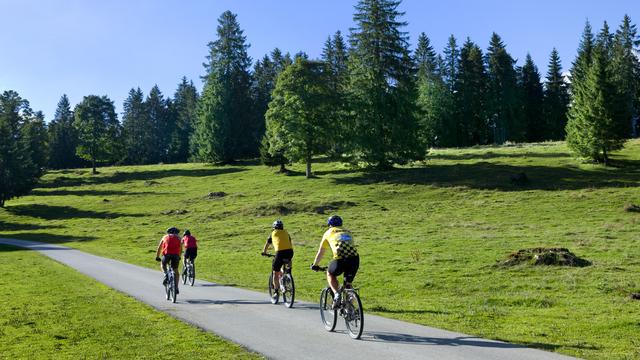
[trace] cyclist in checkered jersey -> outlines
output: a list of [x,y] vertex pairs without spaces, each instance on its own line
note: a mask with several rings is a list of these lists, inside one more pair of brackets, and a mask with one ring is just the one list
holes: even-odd
[[359,257],[355,243],[351,235],[348,230],[342,228],[342,219],[336,215],[332,215],[327,222],[329,228],[324,234],[319,248],[314,261],[311,267],[312,270],[317,270],[320,262],[327,248],[330,248],[333,254],[333,259],[329,265],[327,271],[327,280],[334,294],[334,303],[338,302],[340,297],[339,290],[338,276],[344,273],[345,283],[345,287],[350,287],[355,277],[359,267]]

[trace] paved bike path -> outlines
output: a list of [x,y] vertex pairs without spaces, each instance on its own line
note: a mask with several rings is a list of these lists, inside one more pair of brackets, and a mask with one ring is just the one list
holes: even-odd
[[572,359],[566,356],[409,323],[366,314],[365,304],[364,332],[361,340],[352,340],[346,333],[344,323],[340,317],[335,333],[326,332],[321,324],[317,304],[297,302],[292,309],[271,305],[266,294],[197,280],[194,287],[182,286],[176,304],[166,301],[161,283],[162,277],[160,271],[141,267],[93,255],[62,246],[36,242],[0,238],[0,244],[12,245],[38,251],[55,260],[175,317],[230,340],[271,359],[372,359],[434,359],[549,360]]

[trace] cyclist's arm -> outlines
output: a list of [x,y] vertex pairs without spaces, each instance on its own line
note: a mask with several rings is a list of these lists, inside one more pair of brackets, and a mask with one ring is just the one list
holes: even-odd
[[270,243],[271,238],[269,238],[265,243],[265,244],[262,251],[263,255],[265,253],[267,253],[267,251],[271,242]]
[[323,257],[326,250],[326,248],[321,244],[319,248],[313,263],[312,265],[315,266],[319,265],[320,262]]
[[162,246],[163,240],[161,240],[158,245],[156,253],[156,257],[160,257],[161,250]]

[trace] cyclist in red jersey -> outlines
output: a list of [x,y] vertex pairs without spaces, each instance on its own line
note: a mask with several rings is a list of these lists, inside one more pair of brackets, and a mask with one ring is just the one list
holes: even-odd
[[[172,227],[167,230],[167,235],[163,236],[158,246],[156,254],[156,261],[161,261],[161,268],[164,274],[163,285],[166,284],[167,278],[167,270],[166,265],[170,262],[175,274],[176,284],[176,294],[179,293],[178,287],[180,254],[182,253],[182,244],[179,235],[179,229]],[[162,253],[162,258],[159,257]]]
[[185,230],[183,237],[181,241],[184,248],[184,261],[192,263],[197,256],[197,241],[195,237],[191,235],[190,230]]

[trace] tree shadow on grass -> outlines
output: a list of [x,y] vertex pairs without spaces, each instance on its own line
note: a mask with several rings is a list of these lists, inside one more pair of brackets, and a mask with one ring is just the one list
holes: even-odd
[[133,192],[110,190],[66,190],[58,189],[56,190],[47,191],[39,190],[34,190],[30,192],[30,195],[43,196],[69,196],[67,195],[76,196],[108,196],[145,195],[156,194],[153,192]]
[[369,310],[373,312],[383,313],[400,314],[428,314],[443,315],[447,315],[451,313],[445,311],[436,310],[420,309],[389,309],[383,306],[372,306]]
[[69,206],[55,206],[35,204],[28,205],[18,205],[5,208],[10,213],[19,216],[25,216],[44,219],[47,220],[56,220],[78,218],[107,219],[112,219],[122,217],[142,217],[142,214],[127,214],[108,212],[101,212],[86,210],[82,210]]
[[[640,162],[634,161],[627,161],[627,167],[616,169],[607,168],[587,170],[571,167],[517,166],[480,162],[471,164],[433,165],[418,168],[398,169],[387,171],[368,171],[355,176],[334,179],[335,183],[344,184],[366,185],[381,183],[415,185],[430,185],[436,187],[466,187],[474,189],[508,191],[539,190],[572,190],[592,188],[634,187],[640,186]],[[523,184],[512,183],[512,176],[525,172],[528,181]]]
[[49,181],[41,182],[38,187],[43,188],[71,187],[75,186],[111,183],[120,183],[130,181],[145,180],[149,181],[172,177],[205,177],[235,173],[246,171],[246,169],[241,167],[220,167],[222,168],[199,169],[168,169],[148,170],[125,172],[116,171],[115,173],[92,176],[79,176],[73,177],[61,176]]
[[453,154],[441,153],[431,154],[427,156],[428,159],[449,160],[455,161],[456,160],[483,160],[505,158],[513,158],[517,159],[526,158],[572,158],[571,153],[553,152],[548,153],[532,152],[511,153],[493,152],[489,151],[484,153],[475,153]]
[[62,235],[46,233],[18,233],[7,236],[9,238],[21,240],[26,240],[46,243],[55,244],[61,244],[73,242],[84,242],[96,240],[98,238],[91,236],[80,236]]
[[63,228],[63,226],[55,225],[40,225],[30,224],[12,223],[8,223],[0,221],[0,231],[22,231],[39,230],[44,229]]

